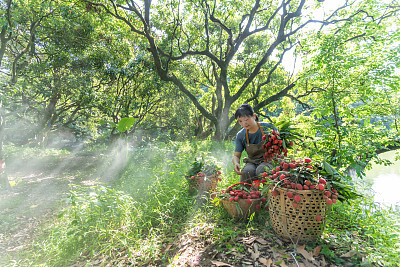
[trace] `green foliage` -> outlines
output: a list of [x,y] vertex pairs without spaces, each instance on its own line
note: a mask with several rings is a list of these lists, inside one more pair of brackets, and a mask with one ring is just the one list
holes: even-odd
[[[399,42],[398,20],[392,18],[399,14],[397,8],[379,0],[356,1],[332,14],[330,27],[308,31],[301,27],[276,47],[272,47],[279,33],[289,33],[307,19],[315,19],[314,15],[323,4],[306,0],[301,16],[288,21],[288,27],[280,28],[280,1],[262,2],[249,28],[245,28],[255,1],[185,1],[153,2],[151,7],[149,40],[154,40],[160,60],[161,69],[168,70],[163,81],[154,73],[158,66],[151,55],[141,20],[134,16],[135,12],[119,12],[123,21],[111,16],[98,6],[79,1],[73,4],[63,1],[12,1],[11,10],[0,9],[0,25],[9,38],[2,38],[1,47],[7,48],[1,56],[0,93],[2,102],[1,119],[6,119],[4,138],[15,143],[42,142],[48,131],[60,131],[67,128],[78,138],[90,137],[92,142],[107,140],[117,130],[121,132],[147,130],[144,134],[171,147],[158,143],[156,148],[135,148],[135,155],[116,184],[117,188],[137,199],[150,200],[149,206],[139,206],[145,210],[157,210],[147,214],[152,226],[144,224],[143,228],[157,227],[177,213],[189,210],[183,191],[182,177],[187,173],[194,155],[208,156],[218,150],[230,155],[233,150],[232,146],[209,141],[199,144],[192,142],[182,145],[169,141],[190,139],[205,129],[219,137],[223,136],[230,123],[230,113],[242,102],[249,100],[274,121],[292,121],[304,150],[292,152],[297,156],[321,157],[342,174],[352,167],[360,177],[372,159],[385,165],[390,163],[378,159],[377,151],[398,146],[399,140]],[[291,77],[279,63],[280,57],[293,43],[299,43],[295,53],[303,57],[304,69],[295,77]],[[343,183],[348,178],[323,165],[326,172],[348,198],[354,197]],[[232,184],[237,178],[229,167],[223,167],[225,179],[220,183],[220,187]],[[166,218],[155,208],[158,202],[174,208],[160,208],[160,212],[168,210]],[[157,251],[157,243],[146,238],[148,250]],[[100,1],[112,11],[112,2],[124,5],[125,1]],[[294,88],[287,92],[280,91],[294,80],[298,81]],[[296,2],[285,7],[289,15],[296,11]],[[100,118],[110,122],[111,127],[97,125]],[[251,31],[247,39],[234,43]],[[224,159],[224,165],[229,166],[230,159]],[[146,192],[160,192],[156,197]],[[180,81],[167,85],[166,80]],[[261,62],[270,50],[268,60]],[[57,152],[46,151],[51,155],[58,156]],[[255,69],[254,79],[248,80]],[[210,20],[211,12],[215,19]]]
[[[243,252],[244,246],[237,242],[237,238],[257,232],[267,236],[273,235],[270,228],[265,226],[268,211],[263,211],[246,221],[234,222],[224,209],[216,207],[211,203],[190,195],[186,184],[182,178],[193,162],[193,155],[205,155],[212,154],[219,159],[227,158],[223,168],[223,179],[218,189],[222,189],[238,181],[238,176],[234,172],[230,157],[234,147],[232,143],[223,144],[209,141],[179,143],[175,142],[161,143],[136,148],[131,152],[128,165],[115,179],[112,186],[101,185],[95,186],[72,186],[66,202],[66,206],[55,220],[43,226],[38,240],[15,261],[15,266],[31,266],[35,265],[64,266],[76,263],[94,264],[98,259],[104,259],[113,265],[127,264],[121,254],[127,255],[129,263],[165,265],[175,256],[162,252],[166,245],[173,244],[183,235],[195,229],[205,229],[206,235],[202,237],[215,246],[216,250],[227,252],[232,251]],[[322,247],[321,253],[332,263],[341,264],[341,254],[356,251],[351,261],[355,265],[361,264],[363,259],[370,264],[392,265],[399,261],[399,245],[398,210],[381,208],[368,199],[363,198],[337,203],[327,215],[328,222],[322,239],[316,243]]]
[[[333,206],[332,211],[328,213],[326,227],[324,236],[330,247],[325,249],[326,253],[323,254],[331,260],[335,260],[338,254],[342,255],[350,251],[353,255],[352,260],[354,265],[369,264],[383,266],[396,266],[400,260],[400,229],[399,224],[400,220],[398,207],[384,208],[373,202],[374,201],[366,196],[360,199],[349,201],[340,205]],[[334,248],[340,249],[335,253],[331,252]]]
[[192,163],[189,170],[187,171],[186,176],[190,177],[198,174],[199,173],[203,173],[207,176],[214,174],[220,170],[221,168],[218,164],[218,163],[214,157],[210,157],[205,158],[201,158],[197,159],[193,162]]
[[[398,65],[398,56],[393,53],[394,43],[398,43],[398,34],[390,28],[397,27],[395,22],[384,17],[380,12],[385,4],[380,1],[359,1],[354,6],[360,10],[368,10],[369,16],[365,17],[362,13],[355,14],[351,21],[344,21],[324,31],[315,31],[302,45],[301,51],[303,56],[305,69],[300,79],[297,95],[308,95],[302,99],[301,108],[297,113],[297,122],[307,125],[307,130],[303,129],[304,135],[313,138],[315,149],[310,148],[324,157],[328,163],[344,170],[350,167],[356,170],[359,177],[364,175],[363,169],[383,146],[387,146],[393,142],[398,143],[399,133],[397,125],[398,113],[393,107],[398,106],[399,98],[392,84],[399,81],[399,75],[391,66]],[[348,10],[342,10],[341,14],[350,14]],[[311,95],[312,91],[319,92]],[[382,18],[378,24],[378,17]]]
[[361,197],[361,195],[357,192],[353,183],[351,177],[346,177],[342,175],[344,174],[339,173],[337,170],[324,160],[323,160],[319,166],[321,175],[325,177],[327,181],[332,184],[333,189],[334,188],[338,191],[339,195],[339,199],[344,200],[348,200],[355,199]]
[[134,124],[137,119],[130,117],[126,118],[122,118],[118,123],[117,126],[117,130],[121,133],[122,133],[130,129]]
[[34,158],[38,155],[50,158],[56,158],[65,155],[70,155],[70,152],[66,150],[62,149],[48,148],[43,148],[23,146],[17,146],[13,144],[6,144],[8,145],[4,145],[4,153],[5,157],[9,160],[13,160],[20,159],[29,160]]

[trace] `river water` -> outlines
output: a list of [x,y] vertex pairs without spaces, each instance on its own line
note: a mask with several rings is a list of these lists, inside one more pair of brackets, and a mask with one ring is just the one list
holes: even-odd
[[[372,163],[372,169],[366,171],[366,181],[372,183],[372,189],[374,193],[374,198],[375,202],[380,203],[386,206],[393,206],[395,205],[400,206],[400,161],[394,161],[396,151],[392,151],[380,154],[380,158],[389,160],[395,164],[388,166],[379,165],[375,163]],[[399,149],[396,153],[400,153]]]

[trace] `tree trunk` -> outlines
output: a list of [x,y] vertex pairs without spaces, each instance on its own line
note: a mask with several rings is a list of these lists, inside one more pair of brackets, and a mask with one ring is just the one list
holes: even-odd
[[5,125],[3,108],[2,103],[2,99],[0,99],[0,190],[8,190],[11,188],[6,172],[5,159],[3,150],[4,130]]
[[217,120],[217,124],[215,125],[216,131],[215,129],[214,139],[218,141],[226,140],[225,139],[225,138],[227,134],[229,125],[230,125],[229,113],[230,107],[232,105],[225,104],[224,108],[221,113],[222,114],[218,114]]
[[41,146],[45,146],[47,141],[47,136],[50,130],[52,122],[56,119],[57,105],[61,98],[61,94],[60,91],[62,86],[60,77],[58,69],[54,68],[53,73],[53,83],[52,94],[46,107],[42,118],[37,127],[36,134],[35,133],[37,144]]

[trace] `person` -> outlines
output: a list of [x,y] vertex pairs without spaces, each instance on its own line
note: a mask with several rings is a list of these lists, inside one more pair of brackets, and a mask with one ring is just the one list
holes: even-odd
[[[270,131],[274,130],[277,131],[276,127],[269,123],[261,122],[260,124],[258,117],[254,112],[253,108],[248,104],[242,104],[236,111],[234,115],[235,117],[243,128],[237,133],[235,141],[235,149],[232,161],[234,165],[234,171],[239,175],[241,175],[240,182],[250,183],[255,180],[259,180],[259,175],[265,171],[265,167],[272,168],[272,164],[265,162],[264,157],[265,151],[263,147],[264,143],[262,137]],[[247,152],[248,157],[243,159],[244,165],[243,169],[241,169],[240,161],[243,150]]]

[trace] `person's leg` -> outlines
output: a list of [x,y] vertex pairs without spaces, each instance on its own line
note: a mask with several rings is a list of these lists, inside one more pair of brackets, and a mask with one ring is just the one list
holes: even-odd
[[255,173],[255,175],[261,179],[263,178],[261,177],[258,176],[264,172],[268,169],[272,169],[272,167],[273,167],[271,163],[262,162],[262,163],[257,166]]
[[256,165],[252,163],[246,163],[242,170],[241,169],[242,174],[240,178],[240,182],[249,183],[251,183],[254,178],[256,174]]

